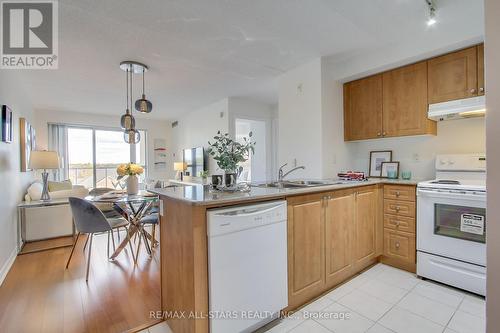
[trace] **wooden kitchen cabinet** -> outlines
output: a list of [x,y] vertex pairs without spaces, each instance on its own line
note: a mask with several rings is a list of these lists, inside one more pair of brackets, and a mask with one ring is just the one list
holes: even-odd
[[382,137],[389,137],[428,134],[436,134],[436,122],[428,119],[427,115],[428,111],[427,92],[427,62],[423,61],[415,64],[406,66],[383,73],[383,120]]
[[309,195],[307,196],[295,197],[288,200],[288,282],[289,307],[294,308],[306,302],[321,293],[325,286],[324,241],[324,212],[323,208],[324,204],[322,195]]
[[353,274],[353,234],[355,219],[355,193],[351,190],[346,191],[339,191],[334,193],[326,198],[325,209],[325,257],[326,267],[325,267],[327,287],[333,287],[346,279]]
[[477,46],[477,67],[478,87],[478,95],[483,95],[485,94],[485,90],[484,69],[484,44],[481,44]]
[[384,191],[383,208],[384,206],[383,252],[380,261],[386,264],[412,272],[416,272],[416,187],[412,185],[384,185]]
[[428,60],[428,92],[429,104],[443,102],[477,96],[478,94],[478,48],[476,46],[454,52]]
[[344,85],[344,135],[346,141],[357,140],[361,140],[382,137],[382,76],[381,74],[350,82]]
[[379,255],[379,249],[377,241],[380,237],[379,212],[379,203],[378,188],[374,187],[366,189],[361,189],[356,193],[355,204],[354,243],[354,261],[353,263],[355,267],[364,267],[365,266]]

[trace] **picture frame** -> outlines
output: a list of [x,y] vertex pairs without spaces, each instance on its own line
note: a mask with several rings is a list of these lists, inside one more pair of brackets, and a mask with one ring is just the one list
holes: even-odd
[[386,151],[371,151],[370,153],[369,172],[369,177],[374,178],[381,178],[382,174],[382,163],[385,162],[391,162],[392,160],[392,151],[388,150]]
[[391,171],[395,171],[396,173],[396,177],[393,179],[398,179],[399,177],[399,170],[400,162],[394,161],[390,161],[392,162],[382,162],[381,169],[381,178],[389,178],[388,176],[388,172]]
[[33,151],[31,126],[28,121],[24,118],[20,118],[20,140],[21,162],[21,172],[26,172],[31,171],[29,168],[29,160],[32,149]]
[[1,108],[1,140],[6,143],[12,143],[13,137],[12,114],[12,110],[6,105],[2,105]]

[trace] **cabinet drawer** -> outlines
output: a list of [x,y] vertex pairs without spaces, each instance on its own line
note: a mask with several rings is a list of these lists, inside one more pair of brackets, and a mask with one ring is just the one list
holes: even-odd
[[396,215],[384,214],[384,227],[387,228],[398,231],[408,232],[411,233],[415,233],[415,218]]
[[391,214],[415,218],[415,204],[414,202],[406,201],[402,201],[384,199],[384,213],[387,214]]
[[385,185],[384,188],[384,198],[388,199],[399,200],[413,201],[414,202],[416,198],[416,188],[413,186],[405,186],[389,185]]
[[390,229],[384,228],[384,255],[391,258],[410,263],[414,263],[416,255],[416,245],[415,234],[408,233],[399,231],[395,231]]

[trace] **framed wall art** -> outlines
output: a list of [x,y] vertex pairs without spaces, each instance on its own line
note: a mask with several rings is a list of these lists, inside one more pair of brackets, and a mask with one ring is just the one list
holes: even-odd
[[392,160],[392,151],[371,151],[370,154],[369,177],[376,177],[378,178],[382,176],[382,163],[385,162],[391,162]]
[[21,172],[31,171],[28,166],[30,155],[33,148],[32,141],[31,126],[28,121],[24,118],[20,118],[20,139],[21,161]]
[[7,143],[11,143],[13,138],[12,116],[12,112],[10,108],[6,105],[2,105],[1,108],[1,139],[2,141]]
[[381,177],[383,178],[398,179],[399,177],[399,162],[392,161],[394,162],[382,162],[381,171]]

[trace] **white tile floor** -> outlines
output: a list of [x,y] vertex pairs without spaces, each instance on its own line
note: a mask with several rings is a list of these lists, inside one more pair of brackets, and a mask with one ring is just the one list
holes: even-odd
[[[382,264],[378,264],[370,269],[303,308],[288,318],[283,319],[265,332],[272,333],[354,333],[358,332],[381,333],[419,333],[423,332],[468,333],[478,333],[485,332],[485,303],[484,298],[433,282],[420,280],[413,274]],[[165,322],[142,332],[157,333],[172,333]]]

